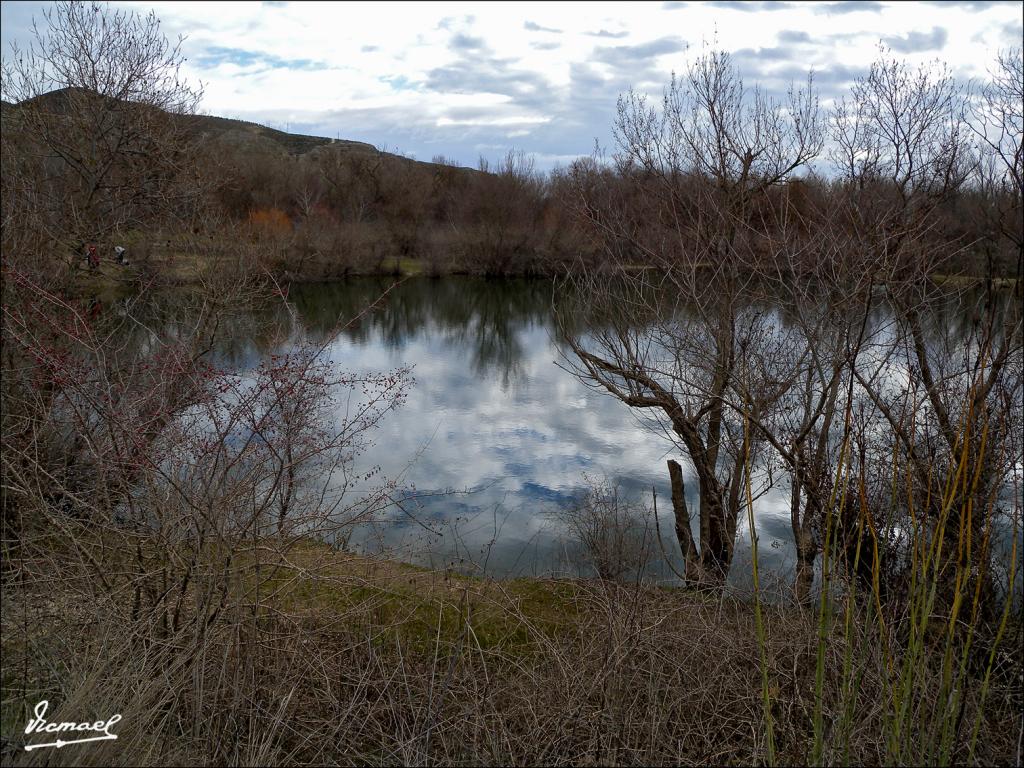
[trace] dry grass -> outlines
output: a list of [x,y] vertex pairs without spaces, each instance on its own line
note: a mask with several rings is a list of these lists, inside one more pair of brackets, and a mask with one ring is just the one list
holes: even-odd
[[[629,764],[758,763],[766,761],[761,693],[761,663],[753,612],[744,600],[655,587],[626,587],[602,581],[484,580],[456,576],[336,552],[326,546],[305,544],[292,550],[269,596],[220,628],[194,653],[185,637],[146,642],[103,618],[117,614],[76,594],[54,594],[51,581],[4,589],[4,763],[16,764]],[[811,742],[816,646],[814,619],[795,608],[765,606],[766,658],[778,762],[806,763]],[[882,762],[883,666],[873,629],[853,637],[862,671],[856,692],[849,762]],[[117,741],[29,753],[22,751],[26,706],[49,697],[53,718],[86,719],[116,711],[123,714]],[[978,761],[1009,764],[1016,756],[1019,655],[993,684],[984,713]],[[847,705],[840,690],[845,642],[840,621],[830,632],[826,660],[825,722]],[[825,762],[839,762],[839,754],[827,731]],[[966,696],[966,723],[973,721],[974,691]],[[926,668],[938,689],[941,670]]]

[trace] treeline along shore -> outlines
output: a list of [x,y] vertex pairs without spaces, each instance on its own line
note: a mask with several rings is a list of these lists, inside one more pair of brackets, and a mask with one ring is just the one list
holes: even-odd
[[[903,158],[894,164],[872,155],[881,136],[857,135],[848,115],[818,109],[812,83],[800,110],[815,104],[806,144],[794,168],[779,167],[766,155],[745,157],[748,146],[729,147],[718,169],[686,165],[658,153],[642,155],[623,144],[611,159],[584,158],[542,174],[525,152],[512,150],[500,161],[467,168],[439,156],[426,163],[356,142],[290,134],[241,121],[195,114],[196,98],[150,104],[80,86],[24,95],[18,103],[3,102],[4,188],[12,228],[65,268],[82,265],[86,243],[101,243],[105,263],[117,244],[130,246],[129,267],[111,274],[121,281],[153,272],[172,281],[189,282],[213,264],[248,262],[291,280],[323,280],[362,274],[556,275],[613,261],[633,267],[691,266],[706,246],[679,237],[679,223],[729,202],[733,227],[753,270],[770,261],[777,271],[780,253],[799,254],[798,271],[811,262],[846,259],[852,248],[869,247],[890,253],[888,268],[922,270],[932,278],[987,277],[1012,283],[1021,277],[1020,202],[1014,187],[1021,161],[1006,146],[990,147],[997,125],[984,126],[983,96],[950,79],[935,103],[921,106],[951,125],[956,145],[940,144],[931,133],[898,140]],[[649,103],[621,102],[618,141],[644,141],[620,130],[672,132],[671,124],[650,124]],[[1009,176],[990,161],[1008,151]]]

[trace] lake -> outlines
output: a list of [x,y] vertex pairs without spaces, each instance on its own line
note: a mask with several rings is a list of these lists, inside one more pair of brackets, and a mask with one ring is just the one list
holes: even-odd
[[[555,513],[585,493],[589,479],[617,485],[622,497],[649,506],[655,488],[664,546],[678,568],[680,558],[673,528],[666,459],[677,458],[688,472],[686,459],[670,442],[643,425],[641,413],[587,386],[559,365],[567,351],[555,339],[551,282],[542,280],[489,280],[450,276],[443,279],[410,278],[391,290],[378,307],[329,342],[325,356],[351,371],[377,371],[411,365],[415,379],[405,406],[387,416],[368,449],[356,460],[359,470],[375,466],[406,489],[405,511],[394,509],[383,519],[358,530],[349,544],[358,551],[385,552],[409,562],[494,577],[589,574]],[[392,280],[367,278],[334,283],[292,286],[289,297],[304,335],[325,340],[339,320],[355,317],[392,284]],[[787,490],[779,488],[758,499],[755,506],[762,565],[786,580],[794,559]],[[245,326],[237,328],[220,354],[222,362],[240,371],[253,367],[264,355],[281,351],[289,342],[262,342]],[[742,518],[732,579],[738,585],[746,582],[749,571],[749,541]],[[650,540],[654,555],[646,576],[674,582],[651,530]],[[688,495],[697,486],[687,482]],[[696,510],[696,493],[689,503]]]

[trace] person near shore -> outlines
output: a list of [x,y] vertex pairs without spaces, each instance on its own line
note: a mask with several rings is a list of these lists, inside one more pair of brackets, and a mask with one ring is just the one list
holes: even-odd
[[128,264],[128,261],[126,249],[122,246],[118,245],[119,246],[115,246],[114,250],[117,263],[124,266]]
[[87,247],[87,258],[90,271],[91,270],[95,270],[99,265],[99,259],[97,247],[95,244],[90,243]]

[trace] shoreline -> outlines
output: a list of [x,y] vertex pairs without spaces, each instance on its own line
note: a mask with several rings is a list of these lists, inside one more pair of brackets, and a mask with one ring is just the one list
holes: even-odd
[[[80,265],[72,269],[70,281],[70,295],[77,297],[96,295],[114,296],[134,293],[141,283],[149,281],[158,286],[179,288],[202,285],[206,275],[227,267],[223,259],[204,257],[198,254],[187,256],[177,254],[173,257],[154,258],[125,267],[102,262],[95,273]],[[422,259],[396,256],[383,259],[379,268],[348,270],[341,274],[317,275],[285,268],[276,272],[275,278],[288,284],[327,284],[362,278],[416,278],[439,279],[451,277],[471,277],[496,280],[511,279],[550,280],[571,274],[571,270],[511,270],[497,274],[479,273],[450,264],[440,269]],[[939,273],[929,276],[935,287],[981,285],[989,279],[984,276]],[[999,276],[991,278],[994,288],[1020,293],[1024,282],[1018,277]],[[634,265],[623,268],[628,272],[659,271],[655,266]]]

